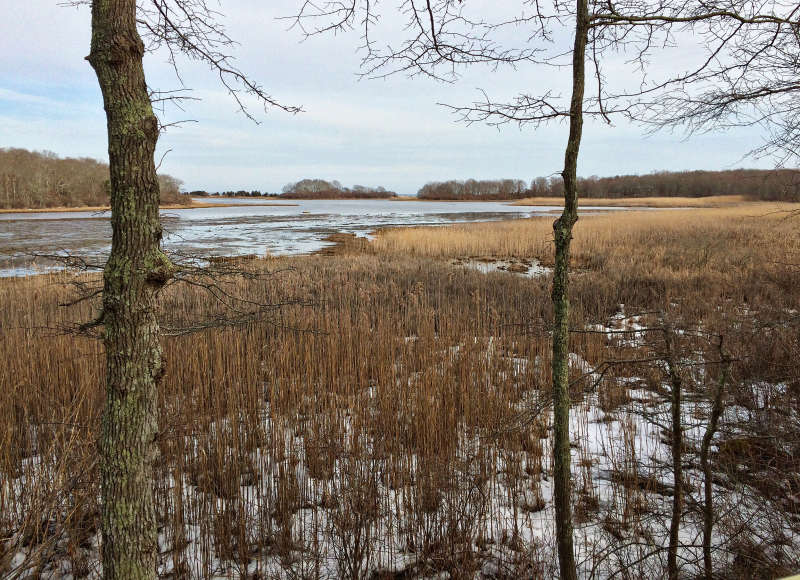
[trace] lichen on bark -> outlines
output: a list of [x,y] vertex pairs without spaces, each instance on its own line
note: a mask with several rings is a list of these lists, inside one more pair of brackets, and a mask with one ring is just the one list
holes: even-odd
[[157,525],[153,493],[154,464],[157,452],[157,393],[163,370],[156,305],[158,291],[174,272],[173,265],[160,248],[162,233],[158,210],[160,195],[154,160],[158,129],[146,85],[142,61],[144,46],[136,28],[136,0],[93,0],[92,5],[92,45],[88,59],[96,73],[103,97],[107,120],[111,199],[112,249],[104,272],[103,321],[106,356],[106,399],[99,442],[102,496],[101,513],[103,570],[105,578],[135,580],[156,578]]

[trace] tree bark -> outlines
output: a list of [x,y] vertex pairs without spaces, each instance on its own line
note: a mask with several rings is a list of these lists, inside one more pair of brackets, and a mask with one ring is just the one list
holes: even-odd
[[552,368],[554,419],[554,499],[560,574],[561,580],[576,580],[577,573],[574,555],[571,507],[571,460],[569,427],[570,403],[568,368],[569,358],[569,317],[568,274],[573,226],[577,221],[577,164],[582,135],[585,76],[585,54],[590,23],[587,0],[576,0],[576,24],[573,55],[573,79],[570,112],[570,127],[563,173],[565,204],[562,215],[553,224],[555,244],[555,262],[552,291],[554,318],[552,354]]
[[681,413],[682,397],[682,379],[678,369],[673,339],[673,330],[670,326],[665,324],[664,334],[666,351],[666,359],[671,385],[671,415],[672,443],[671,447],[673,468],[674,486],[673,502],[670,529],[667,572],[669,580],[677,580],[678,576],[677,554],[679,546],[679,534],[683,500],[682,453],[683,445]]
[[156,293],[171,275],[172,265],[159,247],[162,233],[159,217],[159,188],[154,161],[154,153],[159,131],[146,86],[143,65],[144,46],[136,27],[136,0],[93,0],[91,52],[87,59],[95,70],[103,96],[107,122],[111,191],[112,250],[105,268],[102,321],[107,362],[106,400],[99,443],[102,486],[102,553],[104,577],[110,579],[150,579],[156,577],[157,533],[153,488],[157,425],[157,388],[163,374],[163,366],[156,309]]
[[704,503],[703,516],[704,520],[703,535],[704,576],[706,580],[712,580],[713,576],[711,541],[714,518],[712,479],[712,472],[709,457],[711,444],[718,429],[718,425],[723,409],[723,396],[729,372],[729,362],[723,351],[721,338],[719,350],[721,356],[722,366],[720,378],[713,398],[709,424],[704,434],[701,447],[700,462],[704,477]]

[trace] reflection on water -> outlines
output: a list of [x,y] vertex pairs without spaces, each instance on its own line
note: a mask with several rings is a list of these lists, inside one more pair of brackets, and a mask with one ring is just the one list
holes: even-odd
[[[326,246],[325,238],[334,233],[351,233],[363,236],[380,227],[422,225],[438,225],[461,222],[507,219],[551,214],[554,208],[513,206],[497,202],[430,202],[371,200],[366,201],[336,200],[292,200],[290,205],[257,205],[260,200],[235,200],[236,206],[162,211],[164,230],[164,247],[190,255],[295,254],[308,253]],[[110,249],[111,230],[108,212],[51,213],[0,214],[0,276],[16,276],[53,266],[45,260],[34,258],[31,254],[67,253],[101,263]],[[219,203],[232,203],[229,199]]]

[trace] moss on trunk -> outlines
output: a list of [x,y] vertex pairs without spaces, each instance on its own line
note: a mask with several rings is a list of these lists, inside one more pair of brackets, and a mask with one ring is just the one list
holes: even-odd
[[163,372],[156,307],[157,291],[169,277],[173,269],[159,247],[162,233],[159,217],[159,188],[154,159],[159,130],[147,90],[142,62],[144,46],[136,27],[136,0],[94,0],[92,4],[92,39],[89,60],[96,73],[103,96],[107,121],[111,192],[112,250],[104,271],[103,319],[107,366],[106,401],[99,444],[101,457],[102,501],[101,521],[103,537],[102,554],[105,578],[118,579],[148,579],[156,577],[157,539],[156,515],[153,497],[153,471],[157,448],[157,388]]

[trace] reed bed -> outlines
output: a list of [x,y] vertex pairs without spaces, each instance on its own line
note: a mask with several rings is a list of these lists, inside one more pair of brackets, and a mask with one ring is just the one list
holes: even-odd
[[[795,300],[793,290],[787,286],[773,284],[775,276],[782,277],[787,285],[792,282],[792,266],[800,255],[800,238],[797,233],[797,204],[754,203],[732,208],[610,213],[582,217],[576,225],[572,249],[572,263],[576,284],[590,283],[594,291],[575,290],[578,299],[598,297],[593,315],[600,315],[604,306],[614,308],[621,302],[645,309],[657,304],[660,309],[669,302],[667,292],[690,300],[713,308],[720,297],[711,294],[723,292],[737,304],[747,303],[756,294],[766,293],[761,300],[779,305],[791,304]],[[389,257],[408,255],[441,259],[519,259],[536,261],[547,266],[553,264],[552,218],[533,218],[525,220],[458,225],[445,228],[400,228],[381,231],[371,246],[378,255]]]
[[[712,244],[716,234],[735,237],[749,235],[757,236],[760,241],[774,239],[769,231],[757,231],[774,228],[781,232],[792,231],[795,221],[788,219],[800,211],[800,204],[774,203],[751,203],[727,208],[715,208],[661,211],[622,211],[581,217],[575,227],[573,254],[605,254],[614,246],[625,248],[624,243],[634,237],[647,247],[630,249],[631,258],[654,249],[671,254],[671,247],[664,244],[665,236],[671,236],[685,245]],[[545,262],[552,262],[552,223],[555,216],[519,220],[462,224],[445,227],[412,227],[381,230],[373,245],[377,253],[441,257],[484,256],[538,258]],[[740,244],[742,251],[749,251],[747,244]],[[674,257],[679,260],[683,257],[679,252]]]
[[[367,247],[352,244],[346,254],[248,261],[247,268],[277,273],[261,279],[230,278],[218,281],[229,291],[258,304],[284,304],[269,321],[163,338],[168,370],[161,389],[158,473],[160,575],[175,578],[551,578],[557,570],[553,539],[549,394],[549,278],[483,273],[450,264],[453,256],[514,256],[548,261],[547,219],[451,227],[386,231]],[[582,219],[576,231],[573,285],[573,487],[578,558],[582,577],[664,575],[671,500],[669,400],[662,331],[656,330],[667,318],[673,325],[687,396],[683,407],[687,498],[681,537],[681,572],[689,577],[703,570],[699,537],[703,479],[697,453],[709,413],[709,393],[721,376],[715,336],[723,334],[732,366],[713,456],[716,515],[714,565],[723,578],[777,575],[798,567],[800,443],[797,438],[800,283],[798,228],[779,215],[719,212],[613,214]],[[91,319],[97,304],[88,301],[69,307],[74,280],[96,285],[97,277],[64,273],[1,281],[0,392],[0,576],[98,577],[98,492],[95,443],[103,397],[104,352],[98,340],[62,333],[64,326]],[[218,318],[222,310],[201,287],[174,285],[163,293],[163,320],[172,328]]]
[[[630,207],[637,208],[641,207],[650,208],[714,208],[745,204],[749,202],[745,196],[735,195],[725,196],[687,197],[635,197],[613,198],[584,198],[580,201],[581,206]],[[511,205],[528,206],[553,206],[564,207],[563,197],[531,197],[516,201]]]

